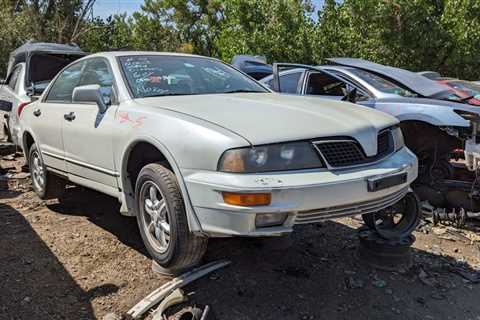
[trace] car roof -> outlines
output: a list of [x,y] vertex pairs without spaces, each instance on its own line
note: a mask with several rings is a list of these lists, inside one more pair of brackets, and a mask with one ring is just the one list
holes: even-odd
[[108,51],[106,52],[99,52],[91,55],[88,57],[97,56],[111,57],[134,56],[147,56],[145,55],[152,56],[172,56],[187,57],[206,58],[204,59],[218,60],[218,59],[204,56],[182,53],[167,52],[145,51]]

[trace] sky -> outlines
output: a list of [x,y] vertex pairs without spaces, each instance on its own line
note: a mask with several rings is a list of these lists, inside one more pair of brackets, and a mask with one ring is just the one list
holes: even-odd
[[[99,17],[105,18],[113,14],[117,14],[127,12],[127,14],[131,14],[135,11],[139,10],[144,1],[145,0],[97,0],[94,6],[94,15]],[[323,5],[324,0],[312,0],[317,9],[319,6]]]

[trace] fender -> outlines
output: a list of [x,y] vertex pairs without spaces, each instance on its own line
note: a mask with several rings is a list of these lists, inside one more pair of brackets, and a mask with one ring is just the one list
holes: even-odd
[[116,167],[121,167],[120,176],[118,179],[118,184],[121,190],[122,214],[135,217],[136,213],[134,210],[134,198],[132,195],[136,192],[131,188],[131,184],[126,174],[127,168],[128,156],[135,145],[142,142],[151,144],[159,150],[165,157],[171,166],[177,178],[182,194],[184,200],[188,223],[190,231],[203,233],[201,226],[192,205],[188,191],[184,182],[184,179],[179,167],[173,156],[166,146],[157,139],[151,136],[137,136],[134,140],[130,141],[122,152],[121,160],[121,164]]
[[401,121],[413,120],[418,121],[422,121],[438,127],[443,127],[447,126],[454,127],[470,127],[470,122],[466,120],[456,113],[454,110],[459,108],[446,107],[441,105],[437,106],[431,105],[408,103],[400,103],[402,102],[394,103],[381,101],[375,105],[376,109],[391,114]]

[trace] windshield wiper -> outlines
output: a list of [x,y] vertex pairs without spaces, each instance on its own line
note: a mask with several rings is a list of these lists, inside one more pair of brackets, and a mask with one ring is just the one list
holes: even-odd
[[266,93],[263,91],[250,90],[244,89],[236,89],[238,90],[233,90],[221,92],[219,92],[223,94],[226,93],[224,94],[233,93]]
[[172,96],[178,96],[189,95],[193,95],[193,93],[166,93],[164,94],[149,95],[144,97],[145,98],[151,97],[155,97]]
[[473,95],[463,98],[460,99],[461,102],[464,102],[474,98],[476,97]]

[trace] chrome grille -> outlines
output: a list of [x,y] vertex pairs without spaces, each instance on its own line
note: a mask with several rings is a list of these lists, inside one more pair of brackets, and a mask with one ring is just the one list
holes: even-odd
[[328,207],[298,212],[295,220],[295,224],[300,224],[311,223],[329,219],[361,214],[376,212],[391,206],[401,200],[408,192],[409,188],[408,187],[384,197],[362,202],[346,205]]
[[385,130],[380,132],[377,138],[377,153],[375,156],[367,157],[364,152],[360,144],[356,141],[352,139],[344,139],[320,141],[314,142],[314,145],[321,154],[324,160],[332,167],[344,167],[360,165],[370,163],[378,160],[393,152],[393,138],[390,130]]

